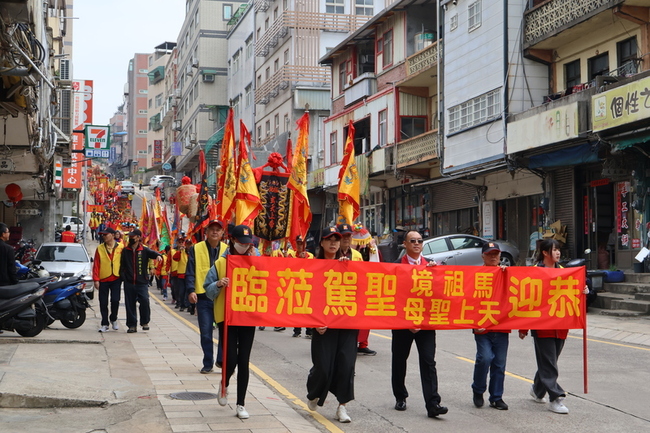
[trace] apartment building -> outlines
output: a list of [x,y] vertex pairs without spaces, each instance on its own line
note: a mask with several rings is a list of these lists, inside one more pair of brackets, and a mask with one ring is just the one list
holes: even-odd
[[127,134],[124,138],[126,143],[124,147],[126,155],[124,173],[125,178],[135,178],[136,174],[142,175],[147,168],[148,142],[147,138],[149,118],[148,113],[149,93],[149,53],[137,53],[129,62],[124,96],[125,100],[124,108],[125,116],[125,126]]
[[169,61],[176,44],[173,42],[166,42],[156,46],[154,52],[149,56],[148,79],[148,92],[147,113],[149,120],[148,124],[147,143],[147,158],[146,169],[150,171],[155,170],[162,170],[164,146],[165,140],[165,131],[162,123],[162,119],[166,113],[169,96],[165,78],[168,73]]

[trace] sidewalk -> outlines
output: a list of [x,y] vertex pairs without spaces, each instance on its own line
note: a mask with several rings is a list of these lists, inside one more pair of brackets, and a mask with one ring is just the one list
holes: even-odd
[[[240,421],[235,414],[235,398],[236,380],[233,376],[228,406],[220,407],[216,399],[221,379],[219,370],[207,375],[200,374],[202,354],[198,332],[195,326],[152,297],[151,302],[152,317],[150,330],[127,335],[123,318],[118,332],[98,333],[99,317],[97,300],[92,302],[95,313],[88,309],[88,319],[80,329],[67,330],[57,322],[33,339],[22,338],[12,332],[0,335],[0,416],[3,420],[3,431],[22,432],[51,431],[53,419],[52,410],[48,409],[40,424],[34,419],[30,420],[24,410],[11,408],[100,408],[93,416],[63,417],[68,426],[56,424],[61,431],[86,431],[96,428],[109,432],[137,432],[253,431],[262,428],[267,432],[315,433],[321,431],[299,413],[294,406],[268,387],[256,375],[251,375],[246,402],[249,419]],[[171,393],[189,392],[190,400],[173,399]],[[209,393],[207,400],[198,400],[198,393]],[[119,317],[124,318],[124,310],[121,306]]]

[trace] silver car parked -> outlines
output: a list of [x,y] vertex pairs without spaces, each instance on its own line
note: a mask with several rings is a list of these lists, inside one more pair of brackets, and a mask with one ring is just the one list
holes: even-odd
[[[422,253],[426,258],[434,260],[440,264],[451,265],[466,265],[479,266],[483,265],[482,252],[482,246],[491,241],[475,236],[464,234],[452,234],[431,238],[424,240]],[[499,240],[494,242],[499,245],[501,252],[501,265],[512,266],[516,264],[519,258],[519,250],[515,245],[507,241]],[[400,257],[406,252],[402,250]]]

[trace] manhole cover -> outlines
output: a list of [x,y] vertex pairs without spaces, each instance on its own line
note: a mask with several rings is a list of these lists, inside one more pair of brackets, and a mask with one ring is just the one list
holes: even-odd
[[170,397],[174,399],[185,400],[202,400],[215,399],[218,397],[217,394],[204,392],[179,392],[170,394]]

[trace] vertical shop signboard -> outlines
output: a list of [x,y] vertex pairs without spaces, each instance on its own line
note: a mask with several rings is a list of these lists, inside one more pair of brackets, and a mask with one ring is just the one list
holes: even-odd
[[619,249],[630,249],[630,240],[628,219],[630,211],[630,182],[619,182],[617,185],[617,195],[616,199],[617,207],[617,231],[619,243]]

